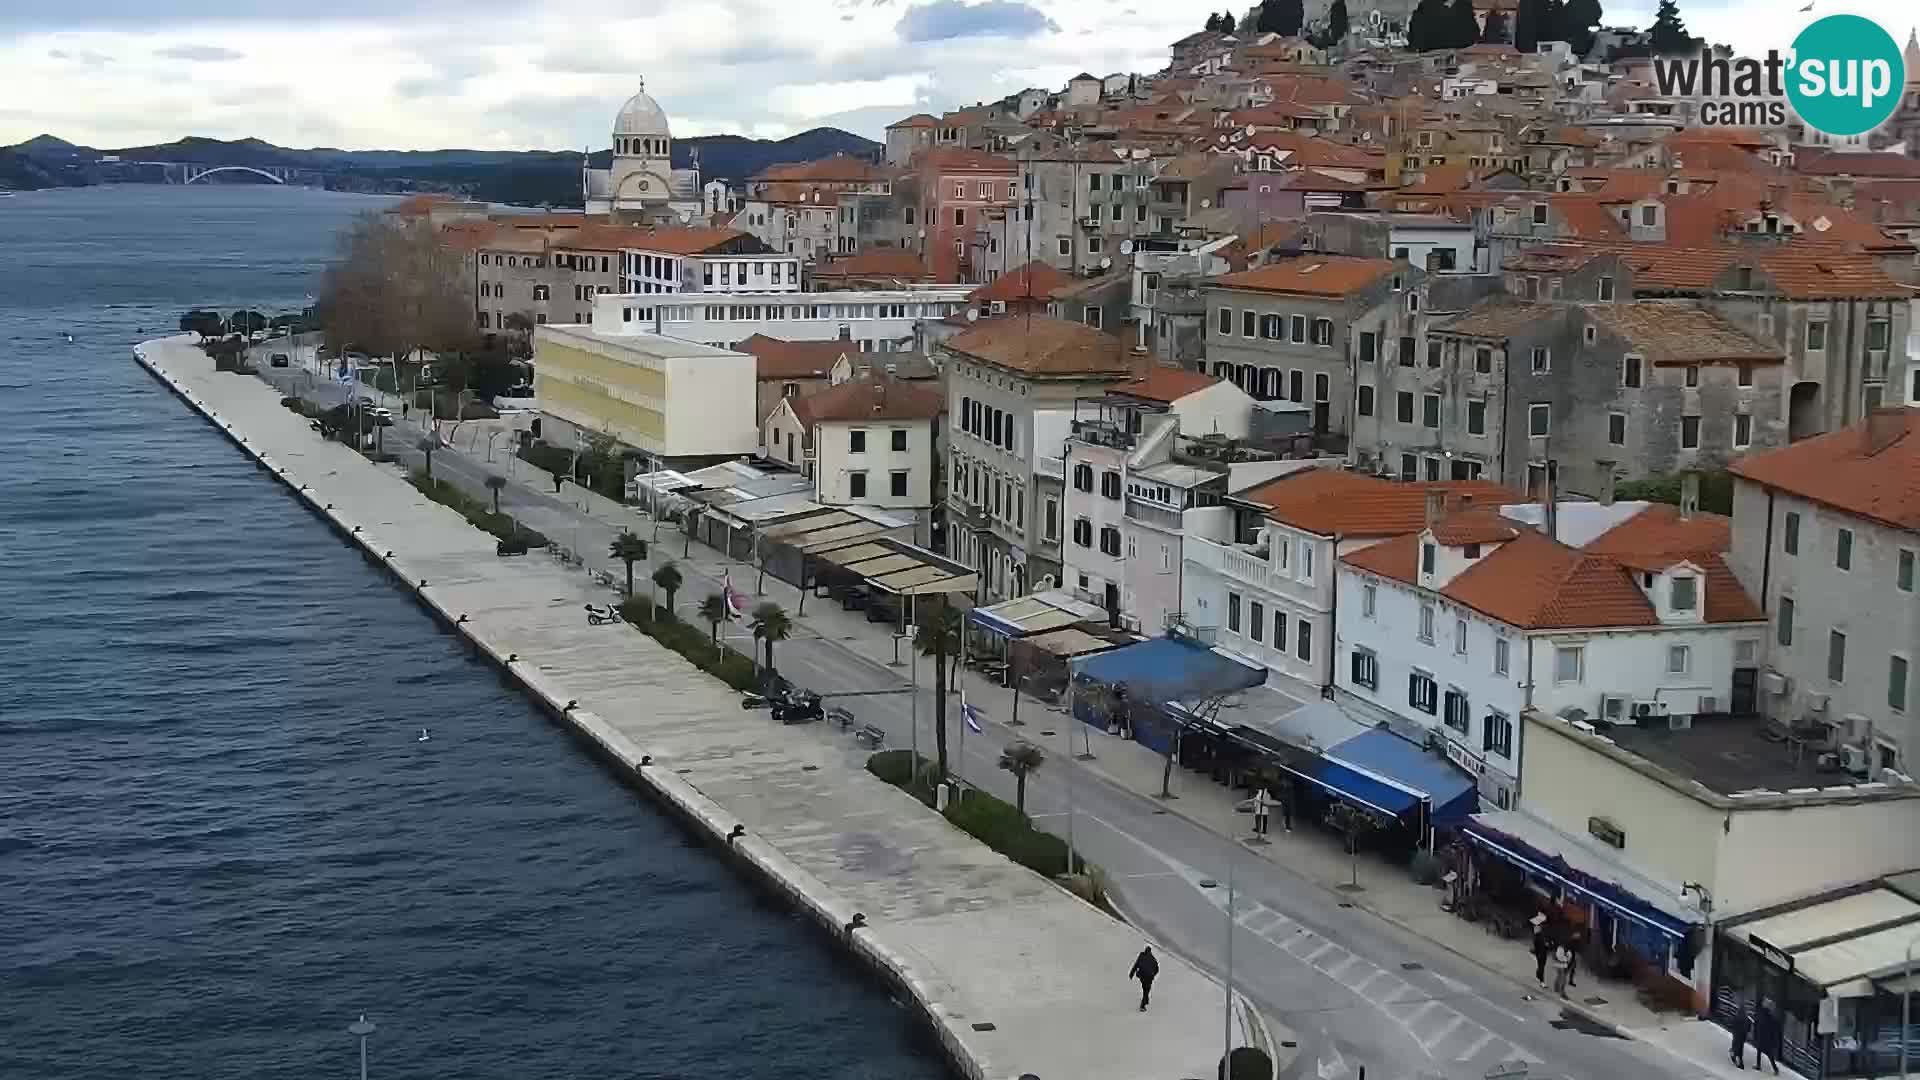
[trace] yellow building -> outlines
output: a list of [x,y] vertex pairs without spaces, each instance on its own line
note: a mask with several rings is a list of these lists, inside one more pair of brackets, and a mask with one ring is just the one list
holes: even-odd
[[[589,325],[537,326],[534,340],[535,406],[553,426],[608,435],[627,446],[668,459],[753,454],[758,444],[755,405],[756,360],[752,355],[648,333],[600,334]],[[548,442],[563,443],[571,436],[565,430],[546,433]]]

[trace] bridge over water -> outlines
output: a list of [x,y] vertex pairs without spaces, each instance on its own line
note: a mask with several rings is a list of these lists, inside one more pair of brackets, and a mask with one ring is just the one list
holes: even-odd
[[290,184],[300,186],[320,186],[324,174],[315,170],[276,166],[262,166],[191,162],[135,161],[127,164],[161,168],[165,184],[193,184],[219,174],[249,174],[275,184]]

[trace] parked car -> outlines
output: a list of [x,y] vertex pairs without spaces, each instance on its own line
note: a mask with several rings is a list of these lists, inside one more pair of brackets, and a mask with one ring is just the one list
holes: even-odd
[[273,353],[270,358],[270,366],[280,368],[288,367],[290,363],[290,359],[287,353]]
[[386,420],[391,421],[394,415],[392,409],[382,406],[374,406],[368,410],[371,415],[378,420]]

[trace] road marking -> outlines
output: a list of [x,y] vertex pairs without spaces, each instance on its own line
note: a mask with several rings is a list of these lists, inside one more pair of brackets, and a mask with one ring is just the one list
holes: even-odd
[[1495,1039],[1492,1032],[1483,1029],[1482,1034],[1463,1052],[1453,1060],[1460,1062],[1469,1061],[1475,1057],[1490,1043]]
[[1376,967],[1364,977],[1359,983],[1346,984],[1356,995],[1366,999],[1362,989],[1384,974],[1384,970]]
[[[1428,999],[1410,1014],[1403,1018],[1397,1018],[1402,1027],[1407,1029],[1411,1035],[1415,1024],[1431,1010],[1438,1007],[1438,1002]],[[1411,1001],[1402,1004],[1413,1004]]]
[[1443,1024],[1438,1031],[1425,1040],[1421,1040],[1421,1044],[1424,1049],[1431,1051],[1439,1045],[1459,1027],[1467,1019],[1456,1011],[1450,1020]]
[[1126,880],[1141,879],[1176,877],[1181,876],[1171,871],[1149,872],[1115,875],[1117,878]]
[[1326,975],[1340,981],[1345,982],[1341,978],[1342,973],[1360,959],[1357,954],[1349,953],[1346,959],[1337,964],[1321,969]]

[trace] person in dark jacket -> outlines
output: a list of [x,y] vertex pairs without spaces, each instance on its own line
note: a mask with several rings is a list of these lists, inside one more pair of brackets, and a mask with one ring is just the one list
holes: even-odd
[[1145,947],[1136,958],[1129,972],[1129,978],[1139,980],[1141,988],[1139,1010],[1144,1012],[1148,1007],[1152,985],[1159,972],[1159,966],[1149,947]]
[[1530,922],[1533,928],[1532,939],[1532,950],[1536,963],[1536,980],[1539,985],[1545,987],[1545,973],[1547,962],[1553,951],[1553,943],[1552,936],[1547,927],[1544,915],[1536,914]]
[[1730,1060],[1744,1071],[1744,1060],[1745,1046],[1750,1029],[1751,1022],[1745,1006],[1741,1003],[1730,1023],[1731,1037]]
[[1778,1057],[1780,1048],[1781,1028],[1770,1002],[1762,1001],[1755,1006],[1752,1033],[1756,1059],[1756,1071],[1764,1064],[1770,1064],[1774,1073],[1779,1074]]

